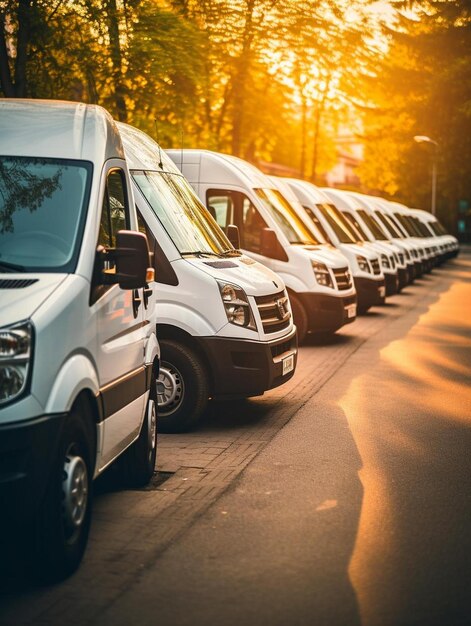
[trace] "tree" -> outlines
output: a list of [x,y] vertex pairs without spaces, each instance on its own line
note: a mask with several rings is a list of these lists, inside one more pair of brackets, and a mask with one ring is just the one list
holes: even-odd
[[411,17],[401,17],[394,28],[389,28],[390,47],[374,85],[369,84],[371,99],[377,106],[366,115],[366,159],[361,178],[368,187],[386,192],[409,205],[430,208],[430,168],[432,155],[413,142],[413,135],[426,135],[438,142],[438,214],[453,228],[459,200],[471,201],[471,184],[468,165],[471,161],[471,6],[464,0],[448,0],[444,2],[410,2],[415,12]]

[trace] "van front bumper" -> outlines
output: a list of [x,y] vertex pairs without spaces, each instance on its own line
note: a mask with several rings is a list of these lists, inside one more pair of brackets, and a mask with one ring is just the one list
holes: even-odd
[[404,268],[398,268],[399,290],[401,290],[410,282],[409,277],[410,275],[407,266]]
[[[247,397],[261,395],[266,391],[282,384],[290,379],[295,371],[297,360],[297,335],[295,327],[288,336],[269,342],[263,342],[247,340],[240,340],[221,337],[199,337],[198,341],[205,353],[208,361],[211,365],[211,396],[216,397],[224,396]],[[292,363],[292,370],[288,370]]]
[[357,308],[357,298],[356,294],[342,297],[309,292],[296,294],[300,299],[306,310],[308,317],[308,330],[312,332],[333,332],[346,324],[353,322],[356,318]]
[[370,306],[380,305],[385,302],[386,290],[385,282],[384,278],[378,280],[371,278],[355,277],[354,280],[358,298],[358,307],[359,311],[366,311]]
[[61,427],[66,414],[55,414],[21,422],[0,425],[0,500],[1,522],[7,526],[20,522],[27,522],[34,514],[43,497],[50,475],[60,436]]
[[398,273],[397,271],[394,273],[384,273],[385,278],[386,296],[397,294],[399,290],[399,282]]

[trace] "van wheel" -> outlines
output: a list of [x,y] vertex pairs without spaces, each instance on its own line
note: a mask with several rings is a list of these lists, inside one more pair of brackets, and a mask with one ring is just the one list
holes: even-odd
[[301,345],[305,340],[307,335],[308,329],[308,318],[307,313],[300,299],[294,294],[290,291],[289,296],[293,315],[294,322],[297,328],[298,345]]
[[182,432],[189,429],[197,423],[207,405],[209,394],[208,378],[205,368],[197,354],[188,346],[173,340],[160,340],[161,362],[157,384],[157,400],[159,416],[159,428],[161,432],[171,433]]
[[131,487],[142,487],[148,484],[154,474],[157,452],[157,405],[155,399],[155,378],[152,383],[151,390],[147,404],[146,412],[138,439],[127,449],[118,461],[125,484]]
[[94,449],[92,437],[92,424],[88,420],[83,405],[76,405],[64,422],[55,460],[46,492],[35,519],[30,557],[31,561],[31,573],[36,580],[43,582],[57,582],[71,575],[78,567],[81,561],[87,544],[91,518],[93,465],[90,452]]

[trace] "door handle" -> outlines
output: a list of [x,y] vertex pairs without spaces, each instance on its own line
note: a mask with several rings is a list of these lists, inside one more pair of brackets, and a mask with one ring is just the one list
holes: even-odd
[[150,297],[153,293],[153,289],[149,288],[149,287],[147,284],[146,286],[143,290],[143,295],[144,307],[147,308]]
[[133,308],[133,312],[134,318],[136,318],[138,314],[138,310],[142,302],[142,300],[137,289],[133,290],[132,302]]

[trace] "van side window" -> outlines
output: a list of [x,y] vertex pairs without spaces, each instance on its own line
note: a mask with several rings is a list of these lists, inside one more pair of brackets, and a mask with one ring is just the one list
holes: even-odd
[[260,252],[261,231],[268,226],[250,199],[243,192],[228,190],[219,190],[208,190],[206,194],[206,203],[211,213],[214,210],[218,224],[225,230],[229,224],[235,224],[239,230],[240,240],[242,248],[253,252]]
[[228,192],[216,190],[208,190],[206,196],[206,205],[213,218],[217,221],[218,224],[224,231],[228,225],[233,223],[234,204],[232,196],[234,192]]
[[138,227],[139,231],[147,236],[149,248],[152,255],[153,262],[153,266],[155,270],[155,282],[175,286],[179,284],[178,278],[172,266],[160,245],[149,226],[147,224],[136,205],[137,218],[138,220]]
[[128,220],[127,199],[123,172],[117,169],[111,171],[108,175],[105,193],[103,200],[102,212],[99,233],[98,244],[107,247],[114,247],[116,244],[116,235],[118,231],[128,228]]
[[249,198],[240,194],[242,197],[242,209],[243,235],[241,238],[241,247],[249,251],[256,252],[260,252],[261,242],[261,234],[264,228],[267,228],[267,224]]

